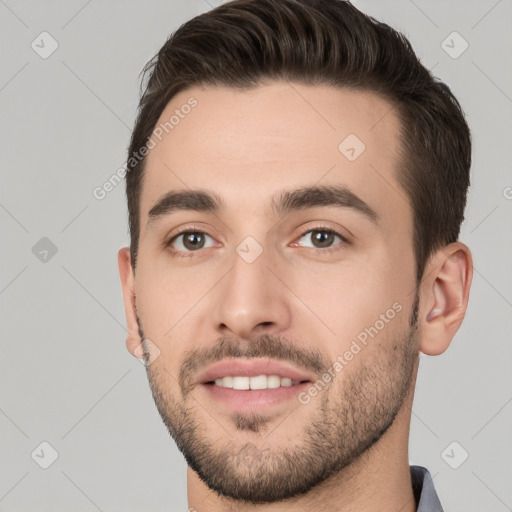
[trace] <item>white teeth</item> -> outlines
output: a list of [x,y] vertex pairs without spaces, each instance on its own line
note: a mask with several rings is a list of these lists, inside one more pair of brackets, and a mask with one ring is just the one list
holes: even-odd
[[249,386],[250,381],[249,377],[241,376],[236,376],[234,377],[233,378],[233,389],[242,390],[246,390],[250,389],[250,384]]
[[254,376],[249,378],[250,389],[267,389],[267,383],[268,379],[266,375],[262,375],[258,376]]
[[301,381],[297,381],[284,377],[282,378],[277,375],[260,375],[251,377],[241,376],[226,376],[222,378],[215,379],[215,384],[218,386],[236,389],[239,390],[250,390],[248,389],[256,390],[273,389],[281,387],[289,387],[297,384]]
[[281,386],[281,378],[278,376],[274,375],[270,375],[267,379],[267,387],[270,388],[277,388]]
[[288,378],[282,378],[281,381],[281,386],[286,387],[288,387],[292,385],[292,380]]

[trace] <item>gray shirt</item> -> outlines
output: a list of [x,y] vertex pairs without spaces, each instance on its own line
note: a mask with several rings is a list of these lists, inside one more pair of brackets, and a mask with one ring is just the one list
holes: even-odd
[[426,468],[419,466],[410,466],[413,490],[417,506],[417,512],[444,512],[434,487],[430,473]]

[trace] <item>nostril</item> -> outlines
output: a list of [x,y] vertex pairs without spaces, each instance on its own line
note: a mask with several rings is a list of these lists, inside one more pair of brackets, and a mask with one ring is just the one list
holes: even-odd
[[256,328],[264,328],[265,330],[274,325],[274,322],[270,321],[264,321],[266,322],[261,322],[258,324],[257,324]]

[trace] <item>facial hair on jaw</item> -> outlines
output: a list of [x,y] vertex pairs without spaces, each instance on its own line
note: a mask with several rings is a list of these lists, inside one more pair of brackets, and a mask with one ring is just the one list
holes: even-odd
[[[358,371],[350,373],[342,381],[343,387],[331,386],[325,389],[312,412],[309,424],[305,425],[302,440],[292,448],[286,447],[280,450],[260,449],[257,439],[237,445],[233,436],[220,446],[215,446],[209,439],[207,423],[198,419],[202,406],[195,400],[189,400],[188,407],[183,404],[193,387],[191,380],[195,370],[224,357],[268,357],[290,361],[321,374],[331,365],[317,352],[299,350],[287,341],[275,336],[264,335],[246,344],[236,340],[223,339],[210,351],[197,350],[185,358],[180,374],[181,401],[170,393],[168,383],[172,378],[167,370],[153,364],[146,367],[153,397],[161,418],[189,465],[210,489],[227,498],[254,504],[272,503],[300,496],[337,473],[355,460],[377,442],[392,424],[411,385],[418,354],[418,327],[417,318],[419,298],[417,294],[410,317],[408,330],[400,337],[371,347],[365,359],[360,359]],[[261,414],[233,414],[231,419],[237,431],[248,431],[256,434],[266,431],[272,418]],[[143,340],[143,332],[138,318],[140,332]]]

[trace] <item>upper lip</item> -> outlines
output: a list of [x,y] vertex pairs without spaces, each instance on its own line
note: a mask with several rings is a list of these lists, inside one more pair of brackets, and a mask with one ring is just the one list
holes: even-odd
[[298,381],[312,381],[315,377],[282,361],[259,358],[255,358],[245,359],[237,358],[235,359],[225,359],[206,368],[199,376],[198,382],[203,384],[227,376],[247,376],[249,377],[263,375],[276,375]]

